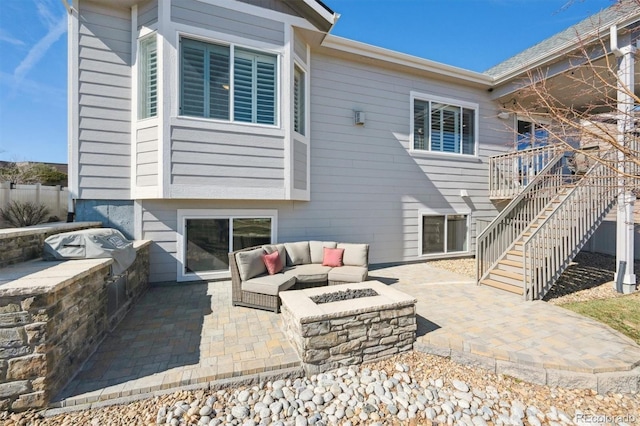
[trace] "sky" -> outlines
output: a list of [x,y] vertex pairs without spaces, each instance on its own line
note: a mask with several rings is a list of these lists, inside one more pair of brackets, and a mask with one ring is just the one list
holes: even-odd
[[[459,67],[481,72],[612,4],[612,0],[323,0],[326,4],[341,16],[332,34]],[[0,160],[67,163],[67,57],[66,12],[61,0],[0,0]]]

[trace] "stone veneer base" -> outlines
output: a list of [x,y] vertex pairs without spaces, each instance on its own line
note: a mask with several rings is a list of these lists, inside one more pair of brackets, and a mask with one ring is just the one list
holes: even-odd
[[[107,315],[107,287],[111,278],[110,272],[112,259],[84,259],[52,262],[36,260],[6,267],[0,271],[0,411],[9,410],[18,411],[30,408],[40,408],[46,406],[50,398],[70,380],[121,315],[111,322]],[[136,261],[127,269],[126,307],[135,301],[147,288],[149,271],[149,241],[137,241],[133,243],[137,253]]]
[[[356,364],[383,358],[412,349],[416,333],[415,298],[377,281],[368,281],[363,283],[345,284],[328,287],[321,287],[281,292],[280,296],[282,301],[282,322],[287,334],[297,350],[307,374],[313,374],[346,365]],[[315,295],[349,289],[373,288],[379,295],[317,305],[309,298]]]

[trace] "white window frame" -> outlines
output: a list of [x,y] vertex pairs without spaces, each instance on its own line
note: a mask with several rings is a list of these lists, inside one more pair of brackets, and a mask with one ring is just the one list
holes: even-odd
[[177,261],[177,281],[181,282],[216,279],[230,278],[230,270],[186,273],[184,267],[186,260],[186,246],[185,242],[186,234],[186,220],[191,219],[230,219],[229,236],[230,251],[232,250],[233,238],[233,232],[232,219],[271,219],[271,244],[277,243],[277,217],[278,219],[277,210],[227,209],[177,209],[176,253]]
[[[440,96],[411,91],[410,94],[410,118],[409,149],[410,153],[422,155],[451,156],[467,158],[479,158],[479,104]],[[429,139],[428,143],[429,149],[415,149],[414,138],[415,129],[414,116],[414,108],[415,100],[427,102],[435,102],[462,108],[474,110],[474,154],[463,154],[462,149],[463,145],[461,141],[460,148],[462,152],[456,153],[451,152],[431,151],[431,138],[432,132],[429,128]]]
[[[160,96],[160,87],[161,83],[160,72],[160,57],[158,37],[156,31],[141,31],[141,34],[137,40],[136,81],[137,90],[136,97],[136,115],[137,121],[142,121],[157,118],[161,101]],[[142,117],[142,90],[144,89],[140,83],[141,77],[141,69],[140,62],[142,58],[141,55],[142,50],[141,47],[142,43],[150,39],[153,38],[156,46],[156,111],[154,115],[150,115],[146,117]]]
[[[438,211],[422,209],[418,211],[418,258],[440,258],[462,256],[467,256],[471,254],[471,223],[472,211],[460,211],[448,210]],[[444,252],[438,253],[423,254],[423,216],[440,217],[445,216],[445,224],[444,229],[445,233],[444,238]],[[447,231],[448,233],[447,221],[449,216],[459,216],[461,215],[465,215],[467,219],[467,250],[463,251],[455,251],[451,252],[447,251]]]
[[[532,124],[532,133],[531,137],[532,145],[536,143],[536,137],[535,133],[537,128],[547,126],[552,123],[548,120],[544,119],[540,119],[533,117],[524,117],[515,115],[514,126],[514,139],[513,141],[515,150],[518,146],[518,136],[520,135],[518,132],[518,122],[524,122]],[[547,129],[547,144],[551,136]]]
[[[177,37],[178,49],[176,49],[176,74],[177,78],[176,87],[178,100],[176,105],[177,113],[177,117],[192,120],[198,120],[219,123],[230,123],[235,125],[259,127],[264,128],[280,128],[282,120],[282,109],[281,105],[283,80],[282,70],[283,56],[282,52],[262,47],[257,47],[246,44],[215,39],[182,31],[177,31]],[[188,39],[205,43],[229,47],[230,52],[229,59],[229,120],[206,117],[183,115],[181,110],[182,102],[182,47],[181,40]],[[243,49],[267,55],[275,56],[276,60],[275,120],[273,124],[265,124],[239,121],[235,121],[234,114],[235,110],[234,99],[234,73],[235,49]]]
[[[307,115],[308,109],[307,105],[308,93],[308,86],[307,82],[308,78],[308,72],[305,66],[304,66],[296,60],[294,60],[293,72],[291,77],[292,91],[292,104],[291,108],[292,118],[292,126],[294,133],[304,137],[308,136],[308,124]],[[302,78],[301,84],[303,97],[301,105],[302,111],[301,117],[302,123],[302,132],[297,131],[295,128],[295,89],[294,85],[296,68],[300,71]]]

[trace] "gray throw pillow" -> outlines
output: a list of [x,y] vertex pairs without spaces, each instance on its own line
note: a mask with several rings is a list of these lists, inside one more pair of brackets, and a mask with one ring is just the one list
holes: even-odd
[[287,266],[291,266],[311,263],[309,247],[309,241],[303,241],[305,242],[284,243],[287,255]]

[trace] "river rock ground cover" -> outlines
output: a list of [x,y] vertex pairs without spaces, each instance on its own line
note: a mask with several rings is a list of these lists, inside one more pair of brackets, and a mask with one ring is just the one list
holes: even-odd
[[181,425],[399,425],[423,425],[442,424],[475,426],[494,425],[541,425],[562,426],[574,423],[577,417],[598,416],[595,423],[633,424],[640,422],[640,394],[619,394],[597,395],[593,390],[573,390],[528,384],[514,378],[456,364],[451,359],[414,352],[410,352],[378,362],[336,370],[310,377],[261,383],[252,387],[241,387],[215,391],[200,390],[182,391],[119,405],[42,417],[37,413],[0,414],[0,423],[7,425],[148,425],[160,424]]

